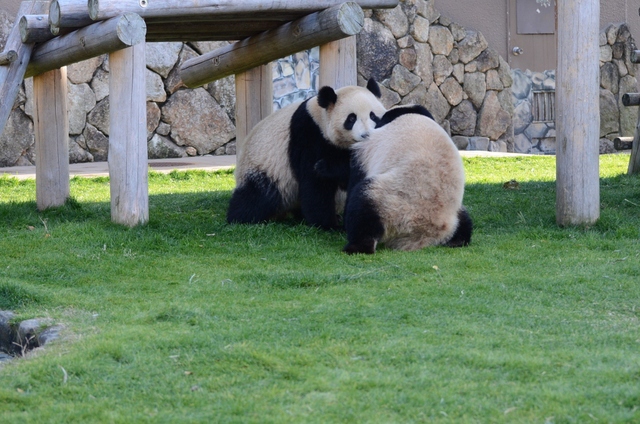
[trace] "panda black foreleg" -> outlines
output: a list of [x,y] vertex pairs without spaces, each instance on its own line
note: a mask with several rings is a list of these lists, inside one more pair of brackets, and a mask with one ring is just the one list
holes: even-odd
[[302,215],[308,225],[315,226],[327,230],[334,230],[340,228],[338,217],[336,211],[336,207],[335,198],[337,190],[337,183],[316,178],[310,178],[299,182],[299,196]]
[[227,223],[239,223],[254,224],[267,221],[273,218],[282,212],[283,202],[282,197],[275,183],[265,173],[255,173],[249,175],[242,185],[238,186],[233,192],[227,213]]
[[367,195],[367,191],[369,184],[369,180],[364,180],[349,190],[347,207],[345,211],[345,224],[348,243],[342,250],[348,254],[361,253],[371,254],[375,253],[376,248],[378,241],[384,236],[384,226],[380,216],[374,203]]
[[445,245],[449,247],[461,247],[466,246],[470,244],[473,227],[473,224],[470,216],[465,208],[461,206],[461,208],[458,212],[459,223],[453,236]]

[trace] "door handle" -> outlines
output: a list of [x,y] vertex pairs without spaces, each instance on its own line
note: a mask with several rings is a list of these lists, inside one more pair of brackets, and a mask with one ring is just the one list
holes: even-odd
[[524,53],[524,50],[520,47],[516,46],[512,48],[512,53],[514,56],[518,56]]

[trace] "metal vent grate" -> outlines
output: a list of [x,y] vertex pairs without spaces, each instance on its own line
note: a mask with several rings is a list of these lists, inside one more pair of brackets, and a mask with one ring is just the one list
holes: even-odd
[[555,122],[555,91],[534,91],[533,96],[532,113],[534,122]]

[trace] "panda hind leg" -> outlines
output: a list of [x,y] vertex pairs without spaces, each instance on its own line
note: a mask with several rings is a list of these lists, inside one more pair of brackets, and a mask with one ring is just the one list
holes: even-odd
[[348,243],[343,249],[344,253],[351,254],[359,253],[370,254],[375,253],[377,244],[384,234],[384,226],[380,216],[374,203],[367,195],[368,181],[364,180],[353,188],[349,194],[347,205],[345,212],[345,224]]
[[237,187],[233,192],[227,213],[227,223],[237,223],[254,224],[267,221],[283,213],[283,199],[276,185],[266,174],[261,172],[250,174],[242,185]]
[[455,232],[451,239],[444,246],[453,247],[461,247],[468,246],[471,241],[471,237],[473,229],[473,224],[470,216],[465,208],[462,206],[458,213],[459,222]]

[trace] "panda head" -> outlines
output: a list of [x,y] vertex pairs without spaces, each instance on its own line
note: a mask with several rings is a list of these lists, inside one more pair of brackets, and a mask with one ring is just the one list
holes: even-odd
[[312,116],[321,129],[325,137],[332,143],[343,148],[348,148],[355,143],[366,140],[369,136],[379,120],[386,110],[380,101],[381,94],[379,86],[374,80],[370,79],[366,88],[355,86],[348,86],[336,90],[327,86],[321,88],[317,97],[317,107],[312,107]]

